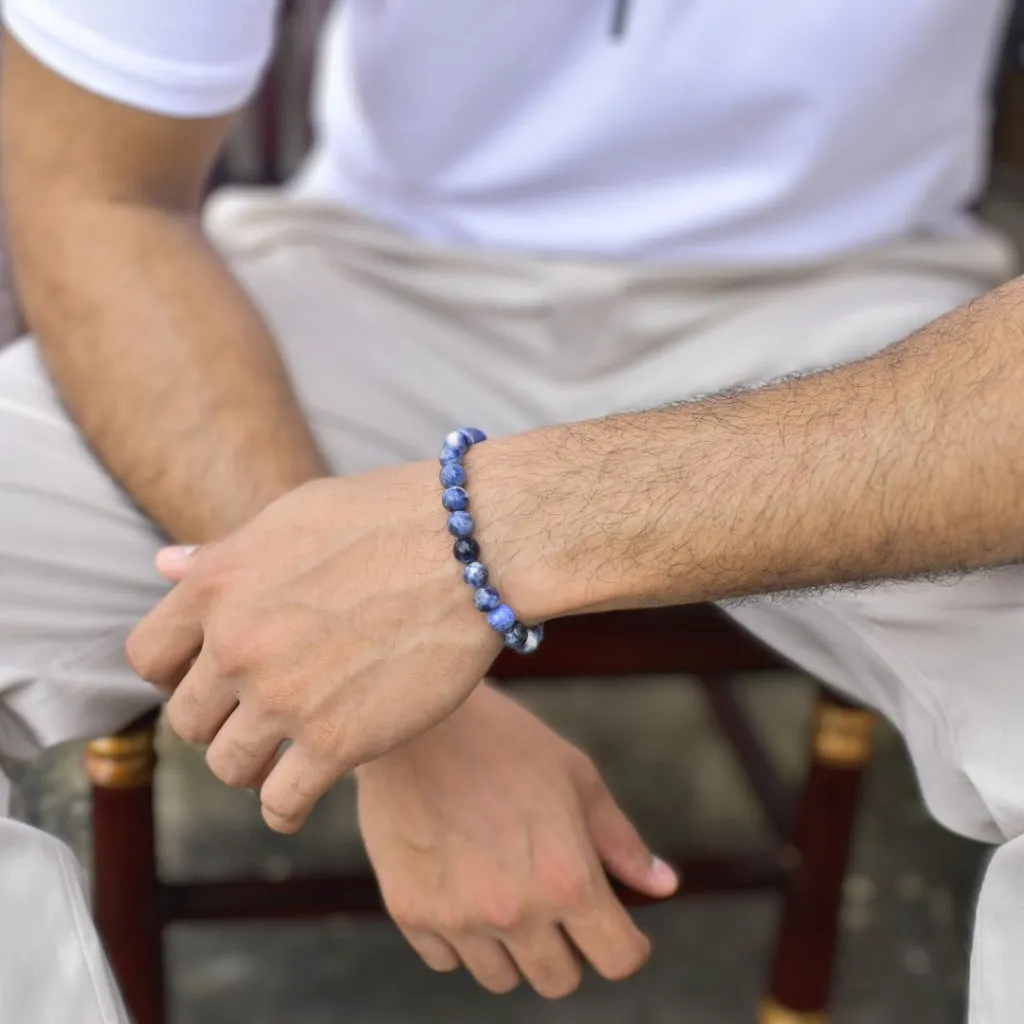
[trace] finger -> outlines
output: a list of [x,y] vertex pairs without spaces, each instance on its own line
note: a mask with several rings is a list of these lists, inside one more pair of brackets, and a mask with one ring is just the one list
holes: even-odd
[[333,765],[322,758],[313,758],[298,744],[293,743],[282,755],[267,777],[260,791],[263,817],[269,827],[275,831],[290,834],[299,830],[317,802],[331,787],[339,776]]
[[519,972],[508,953],[500,943],[494,939],[475,936],[466,936],[453,941],[454,947],[462,962],[481,986],[494,994],[505,994],[517,987],[521,979]]
[[672,895],[678,887],[679,882],[675,871],[666,863],[653,855],[633,825],[620,808],[603,782],[597,781],[588,797],[585,811],[587,822],[596,852],[609,872],[628,886],[651,897],[662,898]]
[[233,685],[223,680],[209,668],[209,658],[202,650],[193,664],[172,694],[166,706],[166,717],[174,732],[185,741],[191,743],[208,743],[212,741],[238,704],[237,695]]
[[460,958],[450,943],[440,936],[430,932],[411,929],[399,928],[408,942],[430,969],[439,972],[446,973],[456,970],[461,964]]
[[262,785],[275,763],[278,750],[284,739],[281,729],[271,722],[250,712],[245,705],[238,705],[230,714],[212,740],[206,754],[207,763],[213,774],[229,786],[252,788]]
[[621,980],[635,973],[649,958],[651,946],[649,940],[637,927],[613,892],[602,871],[594,899],[583,909],[563,915],[562,923],[567,933],[580,952],[599,974],[609,980]]
[[129,664],[142,679],[168,690],[176,686],[188,671],[203,642],[203,628],[187,583],[176,587],[153,608],[136,626],[128,637],[125,652]]
[[156,556],[155,564],[159,573],[172,582],[178,582],[186,576],[195,556],[199,549],[194,545],[186,546],[172,546],[161,549]]
[[560,928],[553,924],[504,938],[506,948],[523,976],[542,997],[550,999],[562,999],[576,991],[582,979],[582,967],[579,956],[572,948]]

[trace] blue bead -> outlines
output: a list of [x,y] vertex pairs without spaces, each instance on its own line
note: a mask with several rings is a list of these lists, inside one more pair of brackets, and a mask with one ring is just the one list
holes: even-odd
[[476,590],[473,596],[474,603],[477,609],[482,612],[491,612],[498,608],[500,604],[500,596],[498,592],[495,588],[489,586],[485,586]]
[[451,513],[448,519],[448,528],[450,533],[455,537],[466,538],[472,534],[474,527],[474,522],[472,517],[467,511],[456,511]]
[[483,431],[478,428],[472,427],[465,427],[460,431],[470,439],[470,443],[474,444],[483,442],[487,440],[487,436]]
[[462,564],[467,565],[477,562],[480,556],[480,548],[478,543],[474,538],[462,537],[455,541],[453,548],[453,553],[456,559]]
[[440,481],[443,487],[447,488],[455,486],[464,486],[467,481],[467,475],[465,469],[460,463],[453,461],[443,462],[440,474]]
[[444,465],[450,462],[458,462],[462,459],[463,452],[446,444],[443,448],[439,456],[439,462]]
[[445,489],[442,494],[442,504],[445,509],[451,512],[462,511],[468,507],[469,503],[469,497],[467,492],[462,486],[454,486]]
[[465,453],[473,442],[471,438],[461,430],[455,430],[446,435],[444,444],[446,448],[450,448],[458,452],[460,456],[465,454]]
[[489,625],[495,630],[503,635],[513,628],[517,620],[514,612],[509,606],[501,604],[489,613],[487,617]]
[[485,566],[479,562],[473,562],[465,566],[463,573],[463,579],[468,585],[478,588],[486,586],[489,578],[489,573]]

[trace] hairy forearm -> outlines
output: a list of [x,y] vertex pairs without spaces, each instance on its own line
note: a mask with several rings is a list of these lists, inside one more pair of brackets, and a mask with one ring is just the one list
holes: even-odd
[[202,236],[196,216],[136,203],[73,201],[64,209],[14,220],[14,242],[20,284],[29,319],[60,392],[89,442],[136,501],[173,537],[194,542],[210,540],[238,526],[280,494],[324,471],[271,337],[252,304]]
[[937,321],[900,344],[857,364],[747,392],[525,435],[474,453],[473,477],[479,484],[484,547],[493,549],[512,596],[535,618],[591,609],[693,601],[859,580],[992,565],[1024,559],[1024,280],[1019,280]]

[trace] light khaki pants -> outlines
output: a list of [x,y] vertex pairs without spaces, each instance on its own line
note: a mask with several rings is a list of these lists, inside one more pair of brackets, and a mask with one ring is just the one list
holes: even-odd
[[[932,318],[1009,277],[1014,267],[1006,244],[988,232],[940,242],[898,242],[830,265],[783,272],[712,271],[460,252],[422,245],[350,211],[291,200],[276,193],[234,193],[216,199],[208,213],[209,229],[275,332],[318,442],[338,474],[358,473],[386,463],[433,456],[446,430],[470,422],[496,435],[670,401],[854,359],[895,341]],[[1024,570],[1011,569],[949,583],[906,585],[746,604],[731,614],[825,680],[882,710],[906,735],[930,808],[948,827],[1000,845],[982,888],[973,969],[972,1024],[1019,1024],[1024,993],[1024,691],[1019,655],[1024,631]],[[151,564],[161,538],[81,442],[54,393],[30,339],[0,354],[0,758],[26,758],[59,741],[107,732],[127,722],[156,699],[153,691],[133,677],[121,655],[126,632],[165,592]],[[70,854],[54,840],[0,816],[0,1021],[90,1024],[124,1019],[88,921]]]

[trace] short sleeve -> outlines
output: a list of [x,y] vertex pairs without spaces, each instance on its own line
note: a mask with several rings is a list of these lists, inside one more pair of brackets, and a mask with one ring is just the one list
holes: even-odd
[[3,0],[4,25],[31,54],[54,71],[84,88],[119,102],[170,116],[199,117],[219,115],[240,108],[256,88],[273,48],[279,0]]

